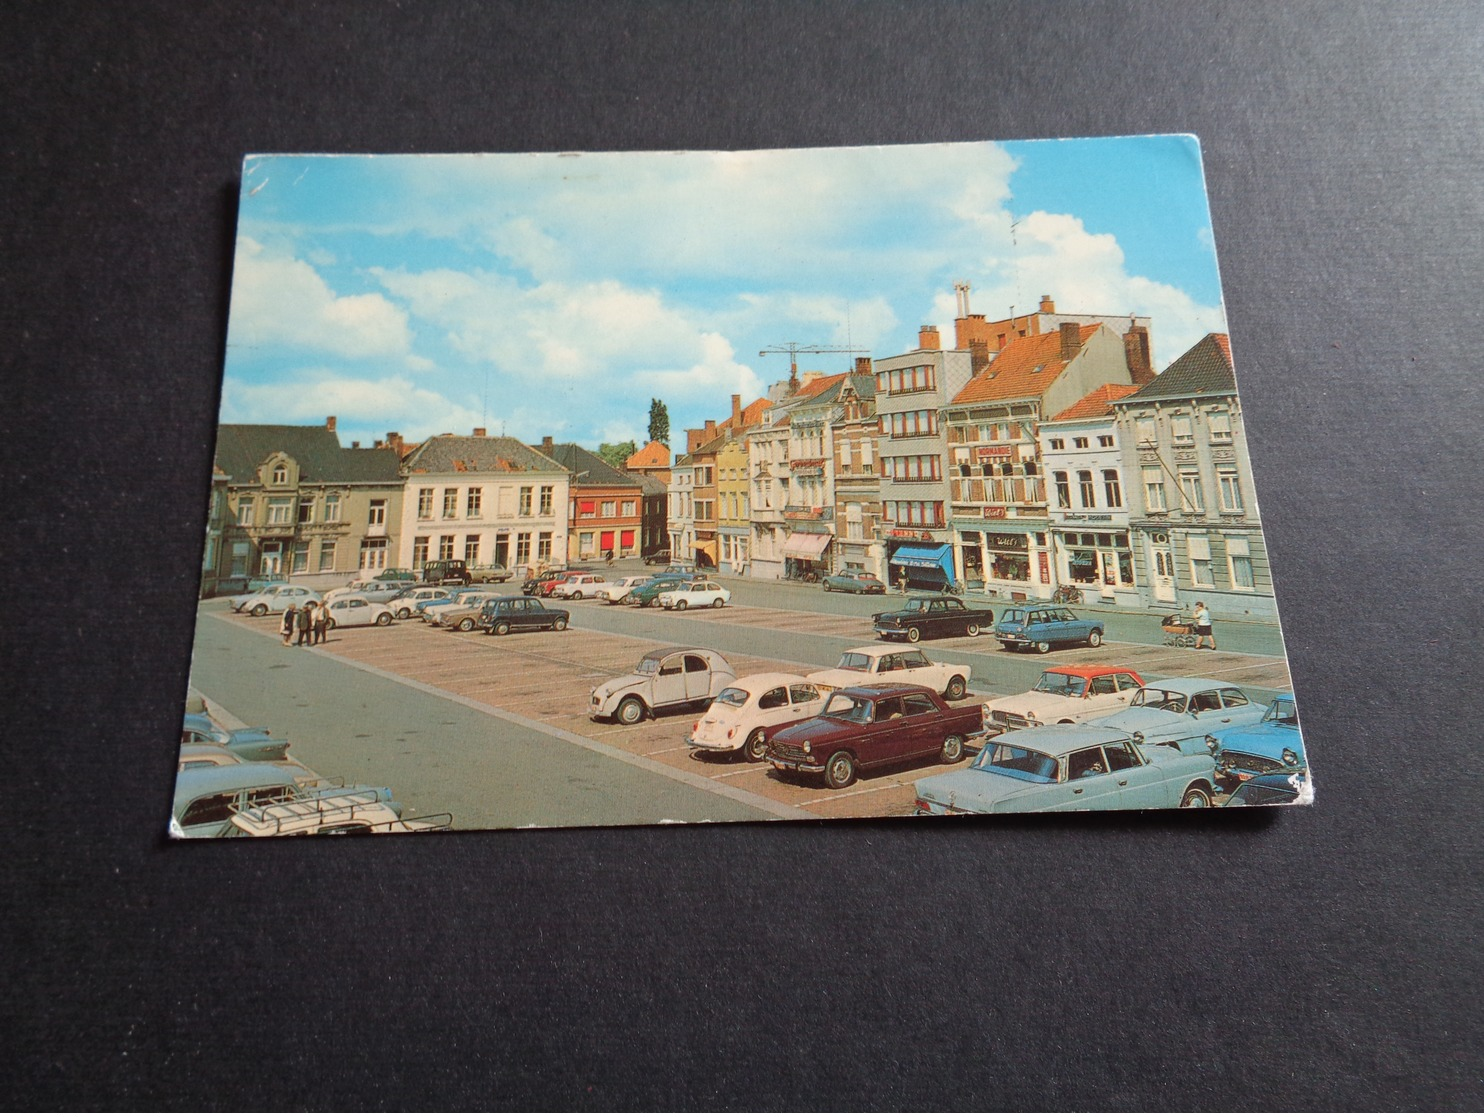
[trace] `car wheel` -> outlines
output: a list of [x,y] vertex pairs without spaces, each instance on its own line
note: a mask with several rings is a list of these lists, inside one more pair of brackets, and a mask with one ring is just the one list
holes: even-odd
[[1180,808],[1206,808],[1212,806],[1212,799],[1209,791],[1199,785],[1193,785],[1185,791],[1180,803]]
[[333,630],[336,626],[336,619],[332,617],[326,619],[326,632]]
[[260,617],[266,614],[268,610],[265,604],[259,603],[252,608],[250,616]]
[[410,609],[404,607],[397,610],[396,615],[397,619],[402,620],[408,619],[411,613]]
[[850,753],[842,750],[833,754],[826,763],[823,780],[828,788],[837,790],[845,788],[855,781],[856,769],[855,762]]
[[1040,654],[1047,654],[1051,650],[1049,642],[1044,641],[1040,641],[1035,644],[1036,651]]
[[723,598],[718,597],[713,601],[712,608],[720,608],[724,606],[725,602]]
[[1093,630],[1089,635],[1087,639],[1087,646],[1094,648],[1099,647],[1102,642],[1102,633],[1097,630]]
[[474,622],[472,618],[467,618],[467,617],[459,621],[458,630],[462,632],[471,632],[474,626]]
[[1014,645],[1007,642],[1001,641],[1002,650],[1009,652],[1014,650]]
[[633,696],[629,696],[620,703],[616,710],[615,716],[620,723],[626,725],[633,725],[638,723],[645,717],[645,706],[641,700]]
[[951,700],[962,699],[966,693],[966,681],[963,676],[954,675],[949,681],[944,692],[944,697]]
[[957,735],[951,735],[944,740],[940,756],[943,763],[955,763],[961,759],[964,753],[964,743],[963,738]]
[[510,632],[510,624],[505,621],[500,621],[493,626],[492,631],[495,635],[504,636]]
[[907,633],[908,640],[913,643],[919,642],[921,638],[921,633],[918,627],[914,626],[908,628]]
[[688,607],[688,602],[684,599],[679,599],[674,606],[677,610],[686,610]]
[[980,625],[972,623],[966,626],[965,634],[969,637],[977,637],[980,633]]
[[765,758],[767,749],[765,731],[760,728],[753,731],[746,740],[741,751],[744,759],[750,762],[762,762]]
[[558,617],[554,622],[553,626],[555,631],[563,631],[567,628],[568,622],[566,618],[562,618]]
[[392,617],[390,613],[383,612],[378,614],[375,621],[375,625],[382,627],[389,625],[392,621]]

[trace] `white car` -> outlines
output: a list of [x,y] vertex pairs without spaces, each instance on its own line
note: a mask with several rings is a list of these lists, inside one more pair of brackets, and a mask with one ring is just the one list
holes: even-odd
[[450,601],[431,604],[424,607],[421,614],[423,620],[434,625],[440,624],[442,616],[455,612],[462,612],[471,608],[477,610],[485,601],[501,596],[497,592],[487,589],[461,591]]
[[1126,707],[1143,684],[1142,678],[1130,669],[1114,666],[1078,664],[1046,669],[1031,690],[1020,694],[988,700],[983,705],[983,726],[987,735],[1054,724],[1073,724],[1116,712]]
[[554,598],[573,599],[581,599],[585,597],[596,597],[608,584],[603,575],[590,573],[578,573],[553,587],[550,596]]
[[811,673],[807,679],[829,690],[879,683],[922,685],[935,690],[950,700],[963,698],[971,675],[971,666],[955,664],[935,664],[921,651],[915,648],[901,649],[891,645],[875,644],[845,651],[835,669]]
[[684,610],[691,607],[722,607],[730,600],[731,592],[712,580],[690,582],[658,595],[658,602],[665,609]]
[[686,743],[695,749],[710,752],[737,752],[747,761],[762,762],[766,753],[766,730],[816,716],[823,710],[829,691],[799,676],[785,673],[763,673],[738,679],[720,692],[686,738]]
[[388,603],[398,619],[406,619],[418,611],[418,607],[426,603],[446,603],[452,601],[454,596],[447,587],[415,587],[407,590]]
[[369,602],[365,598],[354,596],[347,596],[328,602],[328,610],[327,629],[364,625],[386,626],[392,623],[393,611],[384,604]]
[[322,598],[320,594],[302,585],[281,584],[270,588],[271,592],[267,591],[246,598],[240,608],[234,605],[237,610],[255,617],[261,617],[270,612],[283,613],[291,603],[297,608],[309,602],[321,604]]
[[622,602],[633,588],[650,580],[648,575],[624,577],[613,581],[609,581],[600,586],[594,596],[596,600],[605,601],[610,604],[617,604]]
[[352,594],[364,597],[373,603],[388,603],[406,591],[406,583],[394,581],[356,580],[346,586],[331,590],[324,594],[324,600],[329,601]]

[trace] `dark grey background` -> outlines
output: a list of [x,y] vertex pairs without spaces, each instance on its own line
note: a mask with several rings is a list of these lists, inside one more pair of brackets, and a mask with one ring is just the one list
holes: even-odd
[[[6,516],[5,686],[0,1034],[1,1097],[15,1107],[1098,1108],[1478,1107],[1480,1091],[1479,810],[1480,296],[1484,7],[1474,3],[1044,2],[994,4],[28,3],[7,9],[0,249]],[[254,151],[374,152],[738,148],[1174,132],[1201,135],[1235,352],[1319,798],[1314,809],[1290,813],[467,834],[428,841],[167,845],[161,839],[194,616],[194,591],[223,347],[239,158]]]

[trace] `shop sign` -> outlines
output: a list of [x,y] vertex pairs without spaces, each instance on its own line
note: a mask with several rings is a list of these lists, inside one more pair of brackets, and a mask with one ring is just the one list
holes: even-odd
[[928,532],[915,532],[903,530],[893,530],[888,533],[890,538],[931,542],[933,538],[932,534]]
[[1024,535],[996,534],[991,533],[986,535],[987,546],[994,550],[1005,551],[1029,551],[1028,538]]
[[1050,584],[1049,553],[1045,551],[1038,552],[1040,582],[1043,584]]
[[999,459],[1009,460],[1013,455],[1013,447],[1006,445],[987,445],[974,447],[975,459],[980,462]]
[[1008,510],[1006,506],[983,506],[983,519],[1000,519],[1007,518]]
[[1071,522],[1111,522],[1113,518],[1110,514],[1088,514],[1064,513],[1062,518],[1066,521]]

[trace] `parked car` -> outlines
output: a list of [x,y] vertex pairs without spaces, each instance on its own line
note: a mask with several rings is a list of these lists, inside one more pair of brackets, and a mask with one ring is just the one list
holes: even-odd
[[969,609],[960,598],[948,596],[910,597],[902,609],[873,615],[873,627],[877,636],[883,638],[904,638],[910,641],[956,636],[976,636],[993,625],[994,615],[990,609]]
[[661,573],[679,575],[693,578],[697,576],[698,570],[696,563],[669,563]]
[[408,583],[394,580],[364,580],[352,582],[349,586],[331,590],[324,594],[324,600],[328,602],[338,598],[353,594],[376,604],[388,604],[406,592]]
[[690,647],[660,648],[645,654],[631,673],[605,682],[591,691],[589,715],[593,720],[613,718],[626,725],[636,724],[648,716],[709,702],[737,681],[736,673],[720,653],[706,649]]
[[887,591],[884,583],[874,575],[861,572],[843,572],[825,575],[821,581],[822,589],[827,592],[837,591],[842,592],[872,594],[883,594]]
[[552,587],[550,597],[566,599],[578,599],[597,596],[606,584],[606,579],[600,574],[583,572],[574,574]]
[[629,576],[606,582],[594,593],[595,600],[601,600],[613,604],[624,603],[632,590],[649,581],[649,577],[644,575]]
[[486,601],[481,608],[478,624],[487,634],[503,636],[513,631],[526,631],[550,629],[563,632],[567,627],[571,615],[565,610],[547,608],[540,600],[530,596],[498,597]]
[[376,575],[376,581],[395,581],[407,583],[415,583],[419,581],[418,572],[405,568],[386,568]]
[[457,602],[449,604],[430,606],[423,613],[431,625],[468,633],[480,625],[483,607],[487,602],[500,599],[493,591],[461,593]]
[[388,603],[397,619],[407,619],[428,605],[453,601],[454,591],[444,587],[431,587],[417,586],[408,589]]
[[1011,605],[1002,610],[999,622],[995,625],[993,635],[1008,651],[1033,648],[1040,653],[1048,653],[1054,644],[1080,643],[1093,647],[1101,646],[1105,629],[1105,621],[1078,618],[1069,608],[1049,605]]
[[373,790],[328,795],[309,795],[269,805],[250,807],[232,815],[230,836],[261,837],[293,837],[317,835],[362,835],[425,832],[451,829],[452,814],[403,818],[400,806],[381,800]]
[[503,565],[497,563],[481,564],[471,568],[469,572],[473,582],[482,584],[503,583],[510,580],[513,576],[513,572]]
[[327,629],[366,625],[385,626],[391,624],[394,618],[394,612],[387,605],[374,603],[360,596],[348,596],[328,602]]
[[721,608],[730,600],[731,592],[714,581],[705,581],[684,582],[670,589],[661,591],[658,597],[659,605],[665,609],[685,610],[691,607],[706,607]]
[[1138,673],[1123,667],[1100,665],[1071,665],[1044,670],[1036,684],[1027,692],[987,701],[983,704],[984,731],[988,737],[1008,731],[1052,724],[1072,724],[1114,712],[1127,706],[1144,682]]
[[226,748],[245,761],[268,762],[285,759],[290,745],[287,740],[273,735],[266,727],[247,727],[230,730],[220,726],[203,714],[185,714],[180,745],[212,744]]
[[311,797],[369,791],[381,801],[396,805],[388,788],[369,788],[363,785],[346,786],[334,780],[296,778],[290,770],[270,763],[245,763],[240,765],[193,768],[178,772],[172,807],[172,834],[183,837],[221,837],[232,831],[231,816],[247,809]]
[[671,560],[671,552],[667,549],[661,549],[645,553],[642,560],[645,565],[668,565]]
[[425,562],[421,576],[424,583],[435,585],[448,585],[455,584],[470,585],[471,575],[464,560],[441,559]]
[[1141,743],[1127,732],[1090,725],[1050,726],[1007,733],[988,743],[966,770],[927,777],[916,782],[915,814],[930,815],[1111,809],[1137,809],[1212,806],[1215,787],[1215,763],[1209,752],[1189,753],[1171,745]]
[[248,579],[246,589],[247,594],[262,592],[272,586],[286,584],[287,580],[282,574],[258,575]]
[[950,700],[960,699],[965,695],[972,668],[967,665],[934,663],[919,649],[903,649],[882,645],[868,645],[843,652],[836,668],[809,674],[808,680],[830,690],[875,683],[911,684],[929,687]]
[[1252,702],[1241,689],[1225,682],[1200,678],[1171,678],[1141,687],[1130,700],[1127,709],[1088,720],[1086,724],[1113,729],[1129,734],[1139,733],[1147,740],[1183,740],[1189,737],[1212,733],[1219,729],[1253,724],[1262,719],[1264,708]]
[[977,707],[951,708],[929,688],[909,685],[879,684],[844,688],[830,694],[821,715],[767,734],[766,758],[776,770],[821,774],[826,787],[837,790],[853,784],[858,772],[885,765],[934,762],[953,763],[962,758],[966,743],[978,734],[980,717]]
[[766,749],[765,732],[817,715],[822,711],[829,692],[800,676],[774,672],[743,677],[721,691],[693,727],[685,742],[694,749],[706,752],[732,752],[751,762],[763,761]]
[[260,594],[247,596],[240,607],[234,605],[235,610],[256,617],[261,617],[270,612],[283,612],[292,603],[296,608],[310,602],[320,604],[323,599],[319,593],[305,586],[296,584],[277,584]]
[[1268,707],[1257,723],[1238,728],[1219,730],[1207,736],[1207,740],[1216,750],[1218,778],[1224,787],[1230,788],[1259,776],[1306,770],[1306,760],[1294,695],[1287,693],[1278,696]]
[[1290,772],[1275,772],[1253,777],[1238,785],[1222,806],[1227,807],[1239,807],[1289,805],[1298,801],[1306,790],[1307,774],[1300,770]]
[[452,597],[445,601],[430,601],[417,610],[423,621],[436,625],[440,623],[443,616],[449,612],[466,610],[472,607],[477,612],[484,602],[498,596],[498,592],[488,589],[455,590]]
[[630,590],[628,597],[630,604],[639,607],[657,606],[660,594],[666,591],[689,583],[694,575],[665,574],[657,576]]
[[541,597],[549,597],[556,586],[579,574],[591,573],[589,571],[578,569],[557,571],[548,571],[534,575],[526,580],[522,586],[522,592],[529,595]]
[[215,767],[239,764],[244,763],[243,758],[221,745],[204,743],[182,744],[179,751],[177,771],[183,771],[188,768],[205,767]]

